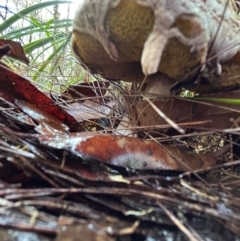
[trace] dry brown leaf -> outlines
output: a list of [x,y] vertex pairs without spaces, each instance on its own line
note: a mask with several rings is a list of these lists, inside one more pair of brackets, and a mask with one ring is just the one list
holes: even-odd
[[[223,104],[212,104],[205,104],[204,102],[200,102],[196,103],[188,99],[176,99],[172,98],[167,100],[158,100],[153,102],[162,112],[167,113],[168,117],[175,122],[181,126],[180,122],[181,123],[188,123],[187,127],[196,129],[199,125],[201,131],[201,128],[218,129],[224,129],[229,128],[233,125],[234,121],[238,119],[240,115],[240,105]],[[167,125],[166,121],[160,117],[147,101],[143,101],[136,104],[136,108],[140,124],[140,126],[153,127],[157,125]],[[232,99],[233,98],[239,98],[240,92],[238,91],[232,91],[230,92],[213,94],[204,96],[202,97],[217,98],[229,98],[230,95]],[[198,125],[194,124],[198,122]],[[160,129],[160,126],[156,127]]]
[[10,47],[10,51],[6,53],[7,55],[20,61],[24,63],[29,64],[29,61],[25,54],[21,44],[20,43],[15,41],[9,40],[0,39],[0,47],[8,46]]

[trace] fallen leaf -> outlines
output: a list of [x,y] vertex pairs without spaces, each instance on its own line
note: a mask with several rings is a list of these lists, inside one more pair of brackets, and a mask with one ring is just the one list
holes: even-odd
[[15,104],[27,114],[40,124],[34,129],[37,131],[42,134],[53,134],[57,132],[63,133],[67,133],[69,129],[67,125],[66,125],[61,121],[52,115],[51,115],[37,107],[25,101],[19,100],[15,100]]
[[9,45],[3,45],[5,46],[0,46],[0,59],[4,56],[9,53],[11,49]]
[[[223,103],[211,104],[206,104],[203,102],[194,102],[188,99],[176,99],[172,98],[165,100],[152,100],[155,106],[156,106],[172,120],[181,126],[181,123],[190,123],[186,126],[189,128],[199,129],[199,132],[205,128],[212,129],[223,129],[230,128],[233,124],[233,120],[238,120],[240,113],[240,105],[221,104]],[[138,118],[140,125],[146,127],[153,127],[160,128],[160,125],[167,125],[166,121],[160,117],[147,101],[144,101],[136,103],[136,107]],[[219,93],[204,95],[204,97],[215,98],[229,98],[230,95],[232,99],[233,98],[239,98],[240,92],[239,90],[225,93]],[[166,126],[162,128],[167,129]],[[194,124],[198,122],[198,125]]]
[[71,99],[75,98],[79,98],[83,96],[90,97],[101,96],[101,97],[105,95],[106,92],[109,85],[109,82],[105,81],[95,81],[93,82],[87,83],[83,83],[69,87],[62,95],[63,99],[67,99],[67,101],[70,97]]
[[39,90],[27,79],[13,72],[0,64],[0,96],[6,100],[14,104],[16,99],[23,100],[27,101],[50,114],[63,122],[71,128],[75,130],[82,130],[81,126],[77,122],[75,119],[58,106],[56,106],[54,102],[47,96]]
[[29,61],[25,54],[23,49],[20,43],[15,41],[9,40],[0,39],[0,47],[7,46],[11,47],[10,48],[10,52],[7,53],[7,55],[20,61],[26,64],[29,64]]
[[216,159],[210,155],[195,154],[182,151],[172,146],[160,145],[152,141],[143,140],[136,138],[107,135],[103,135],[95,133],[73,133],[69,135],[59,135],[51,136],[43,135],[39,136],[39,140],[44,144],[59,149],[66,149],[81,157],[83,160],[96,160],[108,164],[127,168],[143,170],[153,169],[164,170],[168,170],[185,171],[201,169],[210,167],[216,164]]
[[91,100],[87,100],[82,103],[75,102],[75,103],[68,105],[67,109],[66,107],[65,110],[66,112],[75,118],[78,122],[91,119],[99,119],[99,118],[108,116],[112,110],[115,104],[115,102],[111,100],[106,102],[105,104],[96,102]]

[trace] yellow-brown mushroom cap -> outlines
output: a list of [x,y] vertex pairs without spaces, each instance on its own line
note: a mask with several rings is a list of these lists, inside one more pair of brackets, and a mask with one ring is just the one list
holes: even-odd
[[[107,79],[117,80],[121,79],[127,81],[142,81],[145,74],[151,74],[159,71],[174,79],[178,80],[184,76],[191,70],[206,61],[208,46],[211,46],[216,30],[221,19],[220,11],[224,9],[224,3],[217,0],[208,1],[193,0],[171,1],[171,3],[165,0],[86,0],[80,4],[74,19],[73,29],[72,48],[75,55],[81,64],[87,69],[102,76]],[[227,50],[229,51],[219,55],[221,48],[225,48],[238,41],[234,34],[238,34],[239,25],[235,19],[236,12],[231,4],[226,13],[226,20],[224,19],[218,36],[211,50],[213,55],[217,55],[216,64],[227,61],[238,52],[238,48]],[[231,15],[235,15],[227,22]],[[229,33],[226,32],[229,26]]]

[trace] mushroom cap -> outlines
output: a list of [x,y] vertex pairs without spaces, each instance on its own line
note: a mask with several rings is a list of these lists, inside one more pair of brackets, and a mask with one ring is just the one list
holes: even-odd
[[207,84],[217,89],[226,86],[240,83],[240,74],[239,31],[240,26],[236,9],[231,0],[225,10],[225,0],[154,0],[85,0],[78,7],[73,23],[72,49],[77,59],[84,68],[93,73],[99,74],[106,79],[139,82],[143,80],[145,75],[162,73],[174,80],[190,80],[196,75],[201,64],[205,64],[204,76]]
[[[141,63],[144,46],[150,35],[153,31],[155,27],[155,15],[153,7],[141,5],[135,0],[103,0],[95,1],[95,8],[91,6],[91,1],[86,0],[78,9],[74,19],[73,29],[72,48],[76,57],[82,65],[84,67],[93,73],[99,74],[107,79],[128,81],[132,82],[137,81],[142,81],[144,77]],[[196,66],[200,63],[201,56],[198,53],[190,51],[190,46],[186,46],[176,38],[173,38],[168,40],[162,54],[161,59],[156,58],[151,61],[158,63],[160,60],[157,70],[175,79],[183,77],[188,70]],[[195,18],[193,16],[187,17],[184,15],[178,17],[169,28],[176,27],[187,37],[191,37],[197,34]],[[114,4],[111,7],[109,1]],[[116,47],[116,55],[114,52]],[[105,9],[101,11],[105,6]]]

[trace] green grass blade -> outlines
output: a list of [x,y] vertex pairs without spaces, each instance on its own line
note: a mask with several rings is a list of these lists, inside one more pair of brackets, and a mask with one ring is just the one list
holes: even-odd
[[[57,47],[49,56],[44,62],[38,70],[38,73],[43,72],[44,70],[53,59],[55,59],[59,52],[63,50],[63,49],[66,45],[66,42],[65,41]],[[33,77],[34,80],[36,81],[38,79],[39,75],[39,73],[38,75]]]
[[24,46],[24,50],[26,54],[28,54],[35,50],[36,49],[37,49],[44,46],[45,45],[53,41],[60,39],[64,39],[66,36],[66,34],[64,33],[59,33],[61,34],[57,34],[53,36],[38,40],[28,44]]
[[240,105],[240,99],[226,98],[215,98],[207,97],[209,98],[205,97],[192,97],[194,98],[190,98],[190,99],[202,101],[218,103],[227,104]]
[[73,26],[72,25],[72,20],[68,19],[64,19],[66,20],[60,20],[54,21],[52,25],[48,26],[49,25],[48,21],[47,23],[42,23],[42,25],[41,26],[37,26],[33,25],[16,30],[13,31],[8,33],[5,35],[1,36],[1,38],[6,39],[17,39],[21,37],[36,33],[41,32],[45,32],[45,28],[47,28],[48,31],[53,30],[57,28],[58,29],[69,27]]
[[0,26],[0,33],[1,33],[8,28],[17,21],[27,15],[37,10],[48,7],[49,6],[61,4],[71,3],[71,1],[61,1],[55,0],[57,1],[50,1],[37,4],[34,5],[26,8],[22,10],[16,14],[4,21]]

